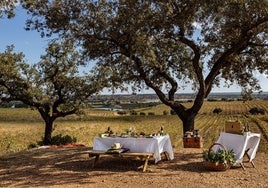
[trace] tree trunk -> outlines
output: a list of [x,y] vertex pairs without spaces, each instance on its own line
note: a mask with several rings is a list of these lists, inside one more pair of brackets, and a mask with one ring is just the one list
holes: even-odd
[[53,128],[53,121],[51,120],[49,120],[45,122],[45,134],[43,142],[44,145],[50,145],[51,143],[52,134]]
[[185,113],[187,114],[182,117],[181,118],[181,119],[183,123],[183,133],[187,132],[188,131],[192,131],[194,130],[194,126],[195,118],[197,114],[198,113],[189,112],[191,113]]

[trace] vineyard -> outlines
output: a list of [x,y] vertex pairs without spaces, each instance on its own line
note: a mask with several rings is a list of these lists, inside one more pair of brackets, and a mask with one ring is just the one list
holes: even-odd
[[[206,102],[203,106],[199,113],[195,121],[195,128],[199,130],[204,139],[204,145],[206,148],[216,141],[221,131],[224,131],[225,122],[229,120],[236,120],[240,121],[243,125],[247,123],[250,125],[250,131],[252,132],[261,133],[262,137],[261,136],[261,141],[260,150],[268,152],[268,101],[256,101],[244,102],[240,101],[224,102],[212,102]],[[250,109],[255,107],[260,108],[265,110],[265,115],[251,115],[249,112]],[[221,108],[222,112],[219,114],[214,114],[213,111],[216,108]],[[187,105],[190,106],[190,104]]]
[[[84,116],[72,116],[57,120],[54,125],[54,130],[53,135],[61,134],[64,135],[70,135],[77,138],[77,142],[88,146],[92,146],[93,138],[100,132],[105,131],[109,126],[115,132],[120,133],[131,127],[137,132],[155,133],[159,130],[161,126],[164,127],[164,131],[170,135],[174,148],[178,148],[182,147],[182,123],[176,115],[163,115],[164,110],[170,112],[170,109],[164,105],[157,105],[157,106],[135,109],[138,115],[131,115],[128,113],[125,115],[120,115],[114,111],[108,111],[89,109],[86,110]],[[268,101],[251,101],[243,103],[242,101],[236,101],[228,102],[223,101],[219,102],[205,102],[203,106],[195,120],[195,129],[199,129],[204,142],[204,148],[208,148],[212,143],[216,141],[221,131],[224,131],[224,125],[227,120],[238,120],[243,124],[248,123],[250,127],[251,132],[261,133],[261,141],[259,150],[268,153]],[[2,108],[0,111],[0,153],[11,152],[27,149],[29,145],[41,140],[44,133],[44,124],[37,111],[29,109],[12,109]],[[249,110],[254,107],[265,109],[265,115],[250,115]],[[216,108],[221,108],[222,112],[214,115],[213,110]],[[187,106],[190,106],[190,103],[183,103]],[[144,112],[145,115],[139,115],[140,112]]]

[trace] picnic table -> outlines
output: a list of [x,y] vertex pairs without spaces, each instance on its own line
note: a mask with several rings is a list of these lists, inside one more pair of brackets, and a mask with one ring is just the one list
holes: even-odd
[[[95,137],[94,140],[93,150],[89,151],[89,156],[91,157],[95,157],[95,160],[93,164],[94,167],[99,160],[100,155],[109,155],[121,157],[140,157],[141,159],[145,159],[144,168],[143,166],[143,171],[146,171],[148,161],[152,156],[154,159],[155,163],[159,162],[161,159],[161,155],[164,154],[166,159],[169,160],[173,160],[174,158],[173,148],[172,147],[169,135],[166,135],[162,136],[154,136],[149,138],[143,137],[142,138],[138,137],[108,137],[104,138],[100,137]],[[111,154],[110,154],[105,151],[109,150],[114,143],[120,143],[124,148],[128,148],[130,150],[125,153]]]

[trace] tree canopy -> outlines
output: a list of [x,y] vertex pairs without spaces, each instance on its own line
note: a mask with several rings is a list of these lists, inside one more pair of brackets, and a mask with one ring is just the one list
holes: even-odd
[[11,18],[15,16],[14,11],[15,8],[17,3],[18,3],[18,0],[4,0],[0,1],[0,18],[4,18],[2,17],[7,16],[7,18]]
[[46,55],[41,56],[41,61],[31,66],[26,62],[24,60],[24,55],[21,53],[13,53],[14,47],[12,46],[7,47],[6,51],[0,54],[0,89],[1,101],[20,101],[32,108],[37,109],[46,124],[45,129],[44,144],[50,144],[51,136],[53,128],[53,122],[58,118],[73,114],[79,114],[83,106],[91,96],[105,87],[107,83],[103,77],[97,74],[91,75],[90,74],[82,75],[79,71],[78,66],[85,63],[81,60],[80,55],[73,47],[71,43],[67,42],[58,43],[53,41],[46,50]]
[[[112,68],[114,74],[118,76],[122,81],[133,85],[135,89],[144,85],[153,89],[163,103],[171,107],[177,114],[183,122],[184,131],[193,130],[195,117],[212,88],[219,85],[221,78],[228,84],[236,83],[244,87],[248,87],[259,90],[258,80],[254,77],[255,71],[268,75],[267,51],[268,47],[268,6],[266,0],[229,0],[225,1],[215,0],[170,0],[166,1],[156,0],[143,1],[139,0],[74,0],[70,1],[66,0],[23,0],[23,6],[32,17],[28,20],[26,25],[27,29],[38,30],[42,36],[50,36],[56,33],[62,38],[74,41],[83,52],[85,58],[97,60],[99,66]],[[190,83],[196,91],[196,97],[191,107],[187,108],[174,99],[174,95]]]

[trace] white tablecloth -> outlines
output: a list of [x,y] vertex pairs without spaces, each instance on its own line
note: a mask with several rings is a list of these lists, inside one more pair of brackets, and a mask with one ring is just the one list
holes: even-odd
[[173,150],[170,139],[171,138],[167,135],[164,136],[156,136],[152,138],[136,138],[130,137],[126,138],[118,137],[109,137],[105,138],[97,137],[94,138],[94,142],[93,149],[96,150],[106,150],[110,149],[113,144],[116,143],[120,143],[123,147],[128,148],[129,148],[131,152],[147,152],[154,153],[154,158],[156,163],[161,160],[161,153],[164,152],[168,152],[170,160],[174,159],[174,155]]
[[[221,132],[218,140],[217,143],[219,143],[223,145],[229,150],[233,150],[235,155],[236,161],[238,163],[242,163],[243,161],[243,157],[246,151],[248,150],[247,154],[249,155],[249,162],[250,162],[255,158],[257,150],[259,145],[260,139],[260,134],[255,133],[251,133],[249,132],[244,135],[233,134],[222,132]],[[218,147],[214,147],[215,151],[217,148]]]

